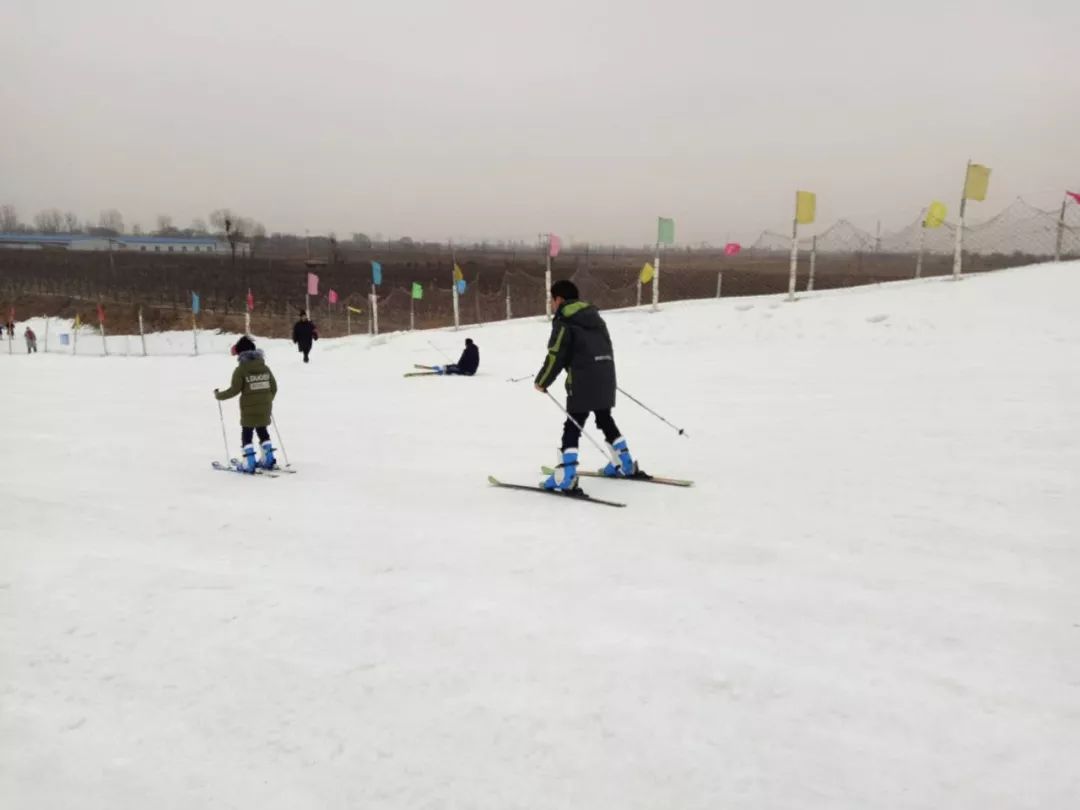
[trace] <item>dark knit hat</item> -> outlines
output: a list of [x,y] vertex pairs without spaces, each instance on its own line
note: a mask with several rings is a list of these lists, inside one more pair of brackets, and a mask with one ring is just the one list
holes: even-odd
[[567,300],[576,300],[580,297],[578,289],[574,283],[568,280],[559,280],[553,284],[550,291],[552,298],[560,297]]
[[473,343],[472,339],[468,338],[465,339],[465,343],[468,347],[468,345],[473,345]]
[[255,343],[246,335],[241,337],[231,349],[231,353],[234,355],[238,355],[244,352],[255,350]]

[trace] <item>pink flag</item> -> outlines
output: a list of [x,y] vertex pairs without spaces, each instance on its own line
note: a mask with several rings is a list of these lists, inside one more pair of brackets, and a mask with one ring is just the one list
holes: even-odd
[[319,279],[317,275],[309,272],[307,278],[307,293],[310,295],[318,295],[318,287]]
[[552,233],[549,233],[549,256],[553,258],[559,254],[561,247],[561,241],[558,236]]
[[1080,205],[1080,193],[1067,191],[1066,190],[1066,194],[1071,197]]
[[732,256],[737,255],[742,249],[740,243],[732,243],[725,244],[724,251],[725,255]]
[[339,299],[336,290],[330,289],[328,293],[328,303],[333,304],[337,303]]
[[251,313],[254,309],[254,300],[252,292],[249,287],[247,294],[246,302],[247,310]]

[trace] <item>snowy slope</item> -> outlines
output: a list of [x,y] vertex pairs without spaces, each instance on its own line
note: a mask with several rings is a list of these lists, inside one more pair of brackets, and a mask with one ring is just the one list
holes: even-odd
[[[213,355],[140,358],[0,355],[0,806],[15,808],[634,808],[1064,808],[1080,797],[1080,589],[1080,379],[1080,263],[823,293],[789,304],[775,297],[668,304],[661,313],[608,312],[623,387],[688,431],[684,439],[624,398],[614,414],[646,470],[697,479],[694,490],[587,480],[588,491],[630,503],[622,511],[487,488],[486,474],[531,484],[554,457],[562,417],[528,382],[505,382],[538,369],[548,328],[535,318],[475,329],[321,341],[307,367],[286,342],[260,341],[282,389],[274,410],[297,475],[257,481],[208,469],[224,452],[213,388],[226,385],[234,364],[221,335]],[[455,357],[466,334],[481,346],[481,374],[473,379],[401,377],[414,362],[442,362],[429,340]],[[238,448],[236,401],[225,404],[230,452]],[[599,452],[583,442],[586,465],[600,466]]]

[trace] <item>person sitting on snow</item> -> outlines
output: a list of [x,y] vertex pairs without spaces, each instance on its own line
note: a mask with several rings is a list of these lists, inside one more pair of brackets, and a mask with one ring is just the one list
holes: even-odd
[[479,363],[479,349],[471,339],[465,338],[465,348],[457,364],[450,364],[446,366],[436,366],[432,368],[439,374],[473,376],[478,369]]

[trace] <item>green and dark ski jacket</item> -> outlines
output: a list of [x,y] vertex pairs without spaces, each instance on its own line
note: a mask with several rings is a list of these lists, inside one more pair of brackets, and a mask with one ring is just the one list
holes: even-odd
[[567,410],[574,413],[614,408],[617,382],[612,344],[606,325],[597,308],[587,302],[576,300],[564,302],[554,316],[546,360],[535,380],[536,385],[546,390],[563,370],[567,371]]

